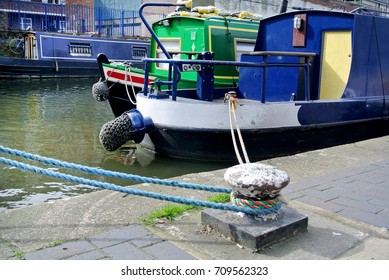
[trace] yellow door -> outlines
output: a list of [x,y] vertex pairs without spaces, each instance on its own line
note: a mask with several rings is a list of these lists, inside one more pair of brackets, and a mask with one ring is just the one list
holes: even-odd
[[323,41],[320,84],[320,100],[330,100],[339,99],[342,95],[346,86],[349,76],[351,64],[351,57],[352,53],[351,44],[352,46],[351,31],[328,31],[324,32]]

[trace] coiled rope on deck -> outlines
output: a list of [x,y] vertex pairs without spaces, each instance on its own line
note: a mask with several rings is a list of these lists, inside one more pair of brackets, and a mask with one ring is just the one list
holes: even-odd
[[[0,156],[0,163],[6,164],[20,169],[34,172],[43,175],[87,185],[134,195],[141,196],[178,203],[188,205],[238,212],[253,215],[263,215],[275,213],[280,209],[282,205],[281,201],[277,204],[270,208],[259,208],[255,209],[248,207],[239,206],[185,198],[163,194],[145,191],[128,187],[124,187],[113,184],[84,178],[34,166],[6,158]],[[141,177],[141,176],[109,171],[56,160],[0,146],[0,152],[23,157],[32,160],[61,167],[70,168],[89,173],[120,178],[133,180],[136,178],[138,182],[142,181],[145,182],[186,188],[218,192],[230,193],[231,189],[216,187],[205,186],[196,184],[188,184],[170,180],[165,180]]]

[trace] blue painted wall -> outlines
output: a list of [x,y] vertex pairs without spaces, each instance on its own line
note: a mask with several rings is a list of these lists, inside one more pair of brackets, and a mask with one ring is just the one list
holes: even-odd
[[[300,11],[274,16],[261,21],[255,51],[272,51],[295,52],[312,52],[317,54],[314,61],[314,69],[312,75],[312,79],[311,98],[316,100],[319,86],[320,64],[320,57],[322,42],[322,31],[329,30],[352,30],[354,23],[352,14],[322,11],[309,11],[304,12]],[[301,82],[298,78],[300,71],[296,68],[269,68],[266,90],[266,101],[286,101],[290,99],[292,93],[299,95],[299,99],[303,98],[303,92]],[[262,83],[261,78],[264,71],[260,68],[256,69],[242,69],[240,77],[240,85],[242,85],[242,80],[245,81],[241,89],[243,94],[247,98],[262,99]],[[307,18],[306,47],[293,47],[293,19],[295,14],[308,13]],[[249,81],[244,79],[250,77],[255,77],[259,78],[255,83],[256,87],[260,90],[254,93],[249,88],[245,88],[244,84],[249,84]],[[289,57],[273,57],[268,61],[273,62],[298,62],[298,59]],[[261,62],[262,57],[249,56],[242,56],[242,60],[250,61]]]
[[381,97],[389,94],[389,46],[388,42],[389,34],[389,19],[367,16],[355,15],[355,30],[354,35],[353,58],[350,78],[344,96],[348,98],[361,97],[370,97],[377,96]]
[[[349,79],[342,97],[343,102],[326,101],[314,102],[305,101],[304,96],[297,98],[296,105],[301,106],[298,116],[301,124],[332,123],[362,118],[375,118],[388,114],[389,102],[386,97],[389,93],[389,45],[387,41],[389,37],[389,18],[376,17],[366,15],[320,11],[300,11],[276,16],[261,21],[255,51],[311,52],[316,53],[312,77],[311,100],[317,99],[321,65],[322,42],[323,32],[331,30],[350,30],[352,34],[352,59]],[[289,101],[292,92],[298,93],[304,84],[299,83],[299,73],[297,69],[289,68],[269,68],[266,89],[266,102]],[[263,68],[246,68],[242,67],[240,71],[239,86],[242,97],[261,100],[263,94],[262,90],[263,82]],[[293,33],[293,16],[300,13],[307,13],[306,47],[292,47]],[[262,62],[262,57],[253,55],[242,55],[242,61]],[[273,57],[271,62],[296,62],[298,61],[285,57]]]

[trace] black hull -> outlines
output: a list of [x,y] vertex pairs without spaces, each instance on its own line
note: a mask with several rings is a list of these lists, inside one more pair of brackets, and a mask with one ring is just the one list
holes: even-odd
[[99,77],[99,71],[97,61],[83,61],[51,60],[32,60],[13,58],[0,58],[0,78],[8,78],[12,79],[19,78],[49,78],[82,77],[86,77],[95,78]]
[[[107,81],[107,85],[109,89],[109,95],[108,100],[112,111],[115,117],[119,117],[125,112],[137,107],[127,98],[129,93],[132,99],[132,100],[136,100],[136,95],[142,88],[134,87],[134,93],[132,87],[126,89],[124,85],[117,83]],[[105,73],[104,74],[102,63],[109,63],[107,56],[102,53],[97,56],[97,61],[99,69],[100,76],[102,80],[106,80]],[[143,68],[144,64],[134,64],[135,67]]]
[[[137,87],[134,87],[135,94],[134,95],[132,87],[128,87],[127,91],[124,86],[118,83],[114,84],[112,82],[108,82],[107,84],[110,89],[109,91],[110,93],[108,99],[111,109],[115,117],[118,117],[128,110],[134,109],[137,107],[128,99],[128,95],[129,93],[133,101],[137,100],[136,99],[136,95],[141,89]],[[128,89],[128,94],[127,92]]]
[[[373,120],[356,122],[342,125],[309,126],[279,129],[269,129],[253,131],[242,131],[243,137],[248,155],[251,161],[256,161],[276,157],[289,155],[333,146],[340,145],[383,136],[389,134],[389,121],[386,119],[377,119]],[[149,131],[149,135],[142,143],[146,148],[150,148],[161,154],[176,157],[205,160],[237,162],[237,160],[234,150],[230,131],[182,130],[154,127]]]

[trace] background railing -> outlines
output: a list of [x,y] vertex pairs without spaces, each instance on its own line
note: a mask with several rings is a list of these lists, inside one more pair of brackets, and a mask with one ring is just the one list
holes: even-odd
[[[148,37],[149,35],[147,31],[144,27],[139,17],[138,11],[99,7],[94,7],[79,5],[70,5],[29,2],[13,0],[0,0],[0,30],[6,31],[28,30],[73,33],[95,33],[102,36],[115,37]],[[163,14],[148,14],[145,16],[150,18],[150,21],[155,21],[166,16]]]

